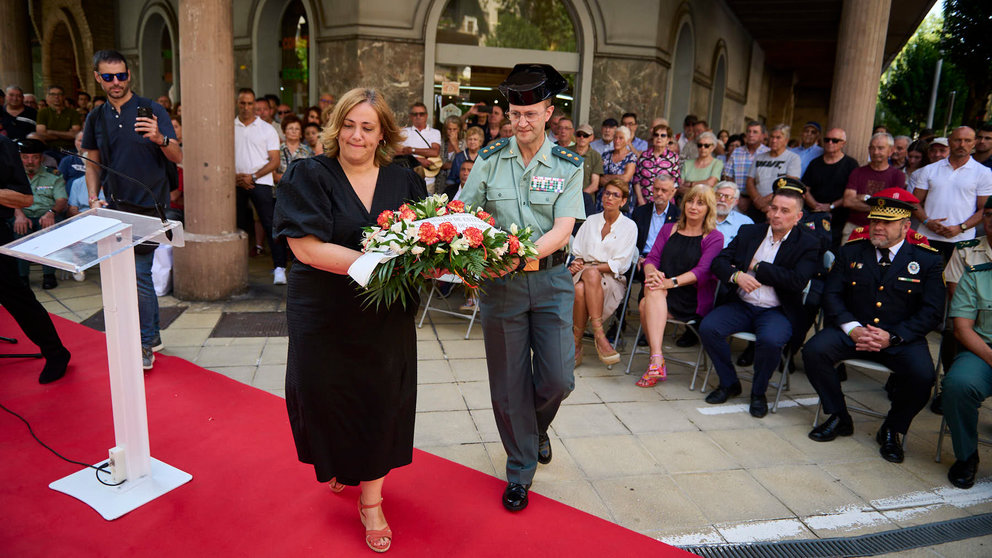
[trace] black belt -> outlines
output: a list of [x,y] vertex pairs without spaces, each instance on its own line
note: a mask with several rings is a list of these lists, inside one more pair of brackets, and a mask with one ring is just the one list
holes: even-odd
[[568,253],[563,250],[559,250],[540,260],[538,270],[545,270],[552,267],[563,264],[567,261]]

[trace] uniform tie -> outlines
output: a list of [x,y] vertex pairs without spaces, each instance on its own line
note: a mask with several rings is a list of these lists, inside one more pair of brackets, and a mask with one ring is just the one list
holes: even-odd
[[879,250],[880,256],[879,265],[884,268],[886,268],[891,264],[891,260],[889,254],[889,249]]

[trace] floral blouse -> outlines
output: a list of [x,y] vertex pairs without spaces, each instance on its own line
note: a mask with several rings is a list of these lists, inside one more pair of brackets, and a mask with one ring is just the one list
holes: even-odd
[[[608,150],[602,154],[603,166],[603,175],[624,175],[628,164],[636,164],[637,160],[636,155],[631,151],[619,162],[614,162],[612,158],[615,150]],[[601,182],[599,191],[596,198],[596,212],[603,212],[601,197],[605,184]],[[629,213],[635,204],[630,202],[635,201],[633,194],[628,201],[627,208],[621,208],[624,212]],[[636,170],[635,172],[635,180],[636,178]]]
[[[663,172],[670,174],[675,180],[676,188],[681,184],[681,176],[682,162],[679,154],[666,149],[661,155],[655,156],[652,150],[645,150],[638,159],[634,177],[631,184],[632,188],[640,188],[645,201],[649,203],[652,198],[652,186],[655,178]],[[636,196],[632,190],[631,195],[636,201]]]
[[294,152],[290,151],[286,143],[282,143],[280,147],[280,164],[278,172],[285,173],[290,163],[296,160],[312,157],[315,155],[312,149],[306,143],[301,141],[296,151]]

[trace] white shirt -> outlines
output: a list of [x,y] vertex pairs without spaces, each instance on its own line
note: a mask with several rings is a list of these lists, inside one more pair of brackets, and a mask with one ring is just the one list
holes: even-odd
[[[850,333],[854,328],[863,326],[864,325],[857,321],[845,322],[840,327],[845,334],[850,335]],[[890,262],[894,261],[897,253],[905,241],[902,240],[888,249]],[[876,262],[881,262],[882,253],[879,249],[875,249]]]
[[[432,144],[442,145],[441,134],[439,130],[429,127],[418,131],[413,125],[402,129],[405,139],[401,145],[419,149],[430,149]],[[424,182],[429,186],[435,183],[435,177],[426,177]]]
[[[992,170],[979,163],[969,156],[968,161],[956,169],[952,168],[947,158],[919,169],[912,174],[909,180],[910,192],[917,188],[928,192],[923,204],[928,219],[947,218],[943,223],[947,227],[961,224],[978,210],[977,197],[992,195]],[[956,236],[949,238],[938,235],[924,226],[920,228],[920,232],[929,239],[945,242],[955,242],[974,239],[975,235],[974,227]]]
[[[270,162],[268,151],[278,151],[280,147],[279,138],[272,126],[256,116],[249,125],[245,125],[239,119],[235,117],[235,172],[241,174],[253,174]],[[255,183],[274,186],[272,172],[263,176],[256,176]]]
[[621,214],[611,227],[606,237],[602,238],[602,231],[606,222],[604,213],[600,212],[589,216],[580,228],[572,244],[572,254],[588,263],[592,262],[607,263],[611,271],[617,276],[624,274],[629,268],[631,264],[631,257],[637,238],[637,227],[633,220]]
[[[780,306],[781,304],[773,287],[765,285],[763,285],[750,293],[746,293],[743,289],[738,289],[738,293],[742,301],[752,305],[764,308],[772,308]],[[761,243],[753,256],[753,260],[759,262],[773,262],[782,244],[788,237],[791,233],[791,229],[780,241],[774,241],[771,227],[769,226],[766,236]],[[747,274],[753,276],[756,274],[752,271],[748,271]]]
[[672,202],[668,202],[663,210],[659,214],[656,203],[651,214],[651,218],[644,248],[642,252],[645,256],[650,253],[661,229],[665,224]]

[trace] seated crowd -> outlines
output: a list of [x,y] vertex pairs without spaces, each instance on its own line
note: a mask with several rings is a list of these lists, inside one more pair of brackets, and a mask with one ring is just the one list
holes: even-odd
[[[992,247],[975,230],[992,227],[992,125],[956,128],[947,139],[924,129],[916,140],[875,130],[866,154],[845,154],[846,130],[807,122],[790,149],[790,126],[748,122],[741,134],[710,130],[707,122],[690,114],[677,135],[663,117],[652,121],[645,140],[634,112],[603,120],[598,137],[589,123],[576,123],[557,108],[549,121],[547,139],[582,156],[586,220],[575,230],[570,267],[575,288],[573,315],[577,367],[581,363],[583,338],[589,326],[599,360],[610,366],[619,362],[616,325],[609,333],[603,325],[628,306],[627,297],[636,297],[649,365],[635,385],[650,388],[668,377],[662,340],[667,324],[691,325],[676,344],[686,347],[701,342],[720,380],[704,401],[720,405],[743,392],[728,339],[735,333],[750,332],[755,340],[736,365],[753,364],[748,411],[758,419],[770,412],[766,392],[775,370],[791,371],[793,356],[801,349],[804,368],[827,416],[808,436],[821,443],[854,433],[854,425],[842,389],[846,359],[878,362],[892,371],[885,387],[891,406],[876,436],[882,457],[894,463],[904,461],[903,437],[932,394],[937,378],[926,335],[943,329],[945,371],[941,402],[952,436],[956,461],[947,476],[956,487],[970,488],[977,472],[978,408],[992,391]],[[22,161],[35,196],[35,205],[16,211],[11,225],[18,237],[49,226],[89,206],[81,158],[68,152],[78,143],[85,114],[106,100],[81,93],[71,102],[57,85],[33,108],[19,86],[9,86],[0,117],[0,132],[20,142]],[[254,236],[257,254],[268,244],[273,256],[273,283],[286,284],[287,248],[272,239],[271,226],[274,187],[293,162],[323,153],[320,135],[334,107],[334,95],[322,94],[318,104],[297,112],[277,97],[240,91],[237,141],[258,142],[237,151],[239,226]],[[457,199],[482,148],[514,133],[502,107],[479,102],[464,114],[446,114],[439,130],[429,126],[427,106],[413,103],[403,146],[394,162],[414,169],[424,177],[429,190]],[[164,95],[157,102],[168,110],[181,145],[181,108]],[[179,186],[172,196],[172,217],[182,218],[181,168]],[[810,326],[821,311],[825,326],[807,340]],[[57,286],[53,270],[44,268],[42,288]]]

